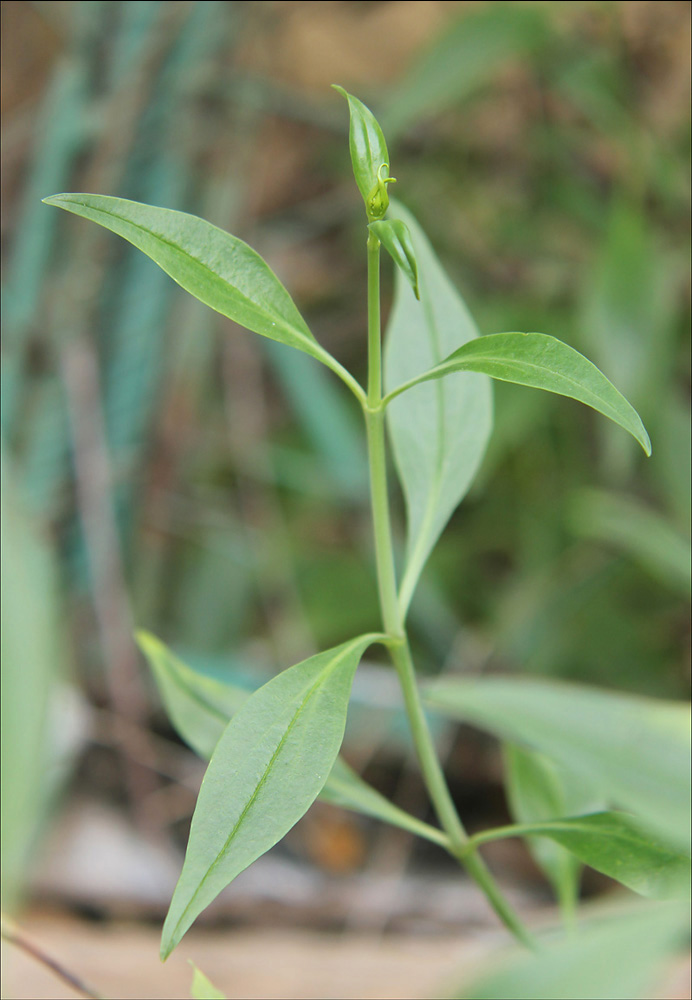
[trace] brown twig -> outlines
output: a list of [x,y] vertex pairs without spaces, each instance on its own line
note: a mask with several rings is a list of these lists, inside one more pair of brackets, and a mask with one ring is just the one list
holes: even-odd
[[37,961],[51,970],[57,977],[61,979],[81,995],[92,1000],[106,1000],[103,994],[99,993],[75,974],[68,970],[58,961],[47,954],[37,945],[31,941],[7,918],[3,915],[0,930],[2,938],[25,952]]

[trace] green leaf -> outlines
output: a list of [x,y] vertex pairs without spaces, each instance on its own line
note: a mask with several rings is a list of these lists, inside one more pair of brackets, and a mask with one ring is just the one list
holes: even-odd
[[520,678],[444,679],[427,687],[427,702],[433,707],[461,721],[472,723],[504,740],[516,741],[540,751],[567,769],[585,778],[609,802],[631,812],[676,847],[689,851],[690,825],[690,705],[608,691],[568,683]]
[[368,784],[339,757],[334,764],[329,779],[320,796],[325,801],[336,806],[365,814],[424,838],[443,847],[447,847],[447,838],[443,832],[417,819],[393,804]]
[[324,787],[341,745],[353,676],[362,654],[380,636],[368,634],[312,657],[285,671],[255,692],[232,718],[216,746],[201,787],[193,819],[185,861],[163,929],[161,955],[166,959],[198,915],[238,874],[281,839],[303,815]]
[[373,222],[369,224],[369,228],[381,242],[408,281],[415,295],[416,299],[420,299],[417,262],[410,233],[405,223],[400,218]]
[[171,722],[179,734],[198,755],[205,759],[209,759],[230,718],[249,697],[249,693],[240,688],[205,675],[192,669],[174,654],[158,639],[150,633],[141,630],[136,633],[136,639],[154,674],[160,694]]
[[307,353],[332,369],[355,391],[355,382],[315,339],[285,288],[261,257],[244,242],[200,218],[181,212],[102,195],[69,193],[52,196],[43,201],[95,222],[123,237],[152,259],[181,286],[202,302],[249,330]]
[[[503,747],[505,770],[505,784],[511,813],[516,822],[524,824],[548,820],[578,812],[580,805],[568,806],[564,780],[560,769],[553,761],[541,754],[506,742]],[[527,844],[536,861],[546,874],[554,888],[566,921],[572,921],[577,899],[580,867],[575,857],[559,844],[544,838],[531,838]]]
[[[138,631],[137,640],[154,673],[161,696],[172,723],[179,735],[203,759],[208,760],[232,716],[249,697],[250,693],[241,688],[205,675],[191,668],[171,652],[159,639],[144,631]],[[441,831],[419,820],[395,806],[354,772],[341,757],[337,757],[326,784],[318,796],[324,801],[339,807],[366,814],[425,838],[445,848],[448,840]]]
[[348,93],[340,86],[332,85],[348,102],[350,117],[349,144],[354,176],[364,201],[369,219],[381,218],[387,210],[388,202],[386,183],[395,181],[388,177],[390,162],[384,135],[372,112],[358,99]]
[[191,997],[195,1000],[226,1000],[225,995],[212,984],[208,978],[194,963],[190,961],[193,971],[193,979],[191,987]]
[[578,493],[571,504],[570,525],[579,535],[604,542],[628,554],[655,577],[688,597],[692,589],[691,542],[659,514],[633,498],[596,490],[585,490]]
[[[386,411],[397,471],[404,491],[407,510],[407,561],[399,596],[403,613],[407,609],[426,560],[451,515],[468,490],[485,451],[492,424],[491,381],[479,374],[416,387],[404,400],[395,400]],[[415,219],[397,203],[392,202],[392,214],[407,224],[418,264],[421,298],[418,302],[408,284],[397,271],[394,302],[386,334],[384,376],[388,391],[440,363],[452,350],[477,336],[477,329],[460,296],[447,277]]]
[[615,812],[602,812],[583,816],[514,825],[481,833],[470,839],[474,845],[515,836],[544,836],[561,845],[589,866],[618,881],[639,894],[655,899],[690,898],[691,857],[673,849],[628,815]]
[[513,953],[504,960],[494,954],[490,970],[457,995],[464,1000],[549,1000],[645,1000],[653,995],[667,964],[682,945],[689,916],[676,904],[638,905],[629,912],[593,920],[578,933],[546,944],[537,954]]
[[595,366],[577,351],[553,337],[538,333],[505,333],[484,336],[465,344],[429,371],[399,386],[386,397],[385,403],[424,381],[441,378],[451,373],[465,372],[480,372],[500,380],[542,389],[579,400],[603,414],[632,434],[641,445],[647,455],[651,454],[650,439],[637,413],[624,397]]

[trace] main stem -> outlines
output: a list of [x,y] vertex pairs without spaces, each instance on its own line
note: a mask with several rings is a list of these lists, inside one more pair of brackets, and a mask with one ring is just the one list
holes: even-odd
[[379,596],[384,628],[391,640],[389,649],[402,689],[406,710],[422,772],[439,820],[449,839],[449,848],[484,892],[496,913],[508,929],[525,945],[533,947],[531,937],[512,907],[505,898],[481,857],[469,844],[469,838],[453,803],[434,744],[420,698],[403,617],[398,604],[387,484],[384,412],[380,406],[382,399],[379,260],[380,242],[370,231],[367,244],[368,278],[368,391],[365,411],[369,460],[371,499]]

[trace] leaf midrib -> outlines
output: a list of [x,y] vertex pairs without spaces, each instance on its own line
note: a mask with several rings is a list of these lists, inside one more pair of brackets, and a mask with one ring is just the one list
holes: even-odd
[[276,760],[291,732],[317,689],[323,681],[343,660],[353,649],[357,648],[358,642],[354,642],[328,664],[318,675],[289,723],[265,769],[227,838],[223,846],[207,870],[177,921],[171,935],[172,939],[209,878],[222,859],[266,782]]
[[[456,362],[443,362],[433,370],[443,374],[447,368],[454,370],[459,365],[463,365],[472,361],[492,362],[496,364],[502,364],[519,369],[523,367],[533,369],[543,373],[547,371],[553,374],[584,391],[594,398],[612,407],[611,403],[576,379],[562,372],[539,365],[533,362],[514,359],[500,358],[483,354],[473,354],[468,360],[462,359]],[[599,373],[617,394],[618,391],[603,373]],[[622,397],[623,402],[630,407],[626,400]],[[589,360],[580,355],[587,362]]]
[[[141,232],[152,236],[157,240],[188,258],[226,286],[234,291],[243,302],[249,306],[251,310],[261,315],[261,310],[254,302],[214,271],[211,267],[178,244],[136,222],[103,208],[97,208],[86,203],[77,201],[72,201],[67,204],[76,204],[88,209],[93,212],[117,219],[124,222],[128,225]],[[280,324],[283,329],[293,334],[299,339],[319,348],[319,344],[309,331],[303,331],[286,323],[284,319],[270,307],[263,306],[267,314]],[[237,239],[220,228],[207,223],[212,228],[226,236],[231,236],[232,239]],[[155,262],[177,283],[176,279],[161,265]],[[239,244],[244,242],[238,239]],[[187,213],[176,213],[182,215]]]

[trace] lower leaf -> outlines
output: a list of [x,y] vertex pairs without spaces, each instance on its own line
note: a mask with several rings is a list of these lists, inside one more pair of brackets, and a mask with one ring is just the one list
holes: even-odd
[[216,746],[201,787],[193,819],[184,866],[169,909],[162,933],[161,956],[165,960],[197,917],[235,877],[282,838],[309,808],[326,782],[342,742],[351,687],[357,665],[366,648],[381,637],[368,634],[312,657],[285,671],[255,692],[232,718]]

